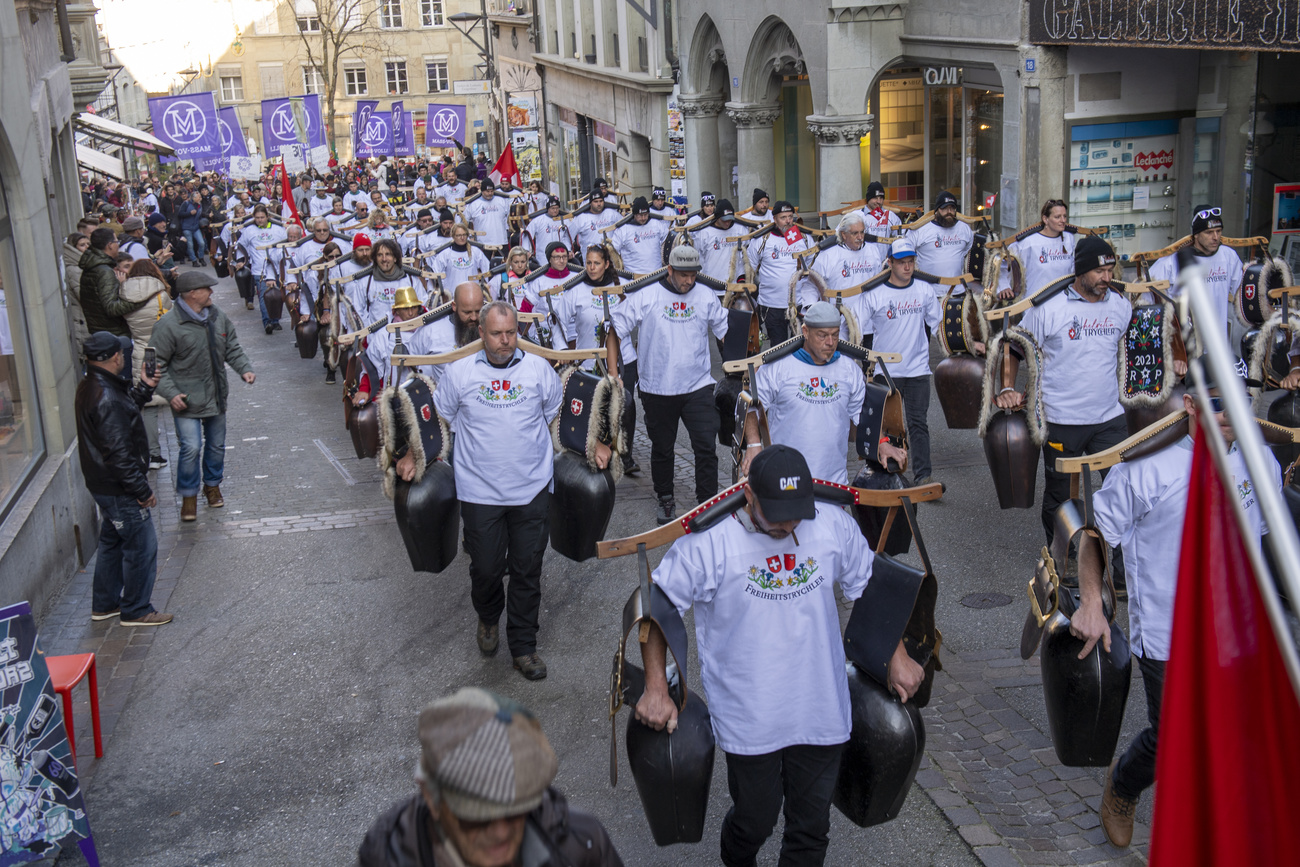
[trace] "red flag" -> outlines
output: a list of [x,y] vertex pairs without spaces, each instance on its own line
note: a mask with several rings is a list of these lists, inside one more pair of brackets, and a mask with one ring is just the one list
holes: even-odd
[[[282,198],[283,200],[282,210],[286,207],[292,216],[292,222],[296,222],[300,226],[302,226],[302,221],[297,209],[294,199],[293,192],[289,179],[289,172],[281,165]],[[291,222],[286,219],[286,223]]]
[[1238,493],[1223,488],[1203,434],[1197,432],[1176,593],[1170,658],[1164,684],[1156,775],[1157,785],[1150,854],[1152,867],[1295,863],[1300,849],[1300,825],[1294,821],[1294,806],[1300,796],[1300,755],[1295,742],[1300,729],[1300,704],[1292,687],[1228,498]]
[[514,158],[511,144],[507,144],[506,148],[496,163],[489,176],[495,184],[500,184],[503,179],[508,179],[514,187],[522,187],[522,180]]

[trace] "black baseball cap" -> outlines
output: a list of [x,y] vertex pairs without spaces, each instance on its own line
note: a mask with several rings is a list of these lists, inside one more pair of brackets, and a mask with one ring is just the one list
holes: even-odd
[[781,200],[775,203],[771,210],[774,216],[789,212],[792,213],[795,211],[794,207],[789,201]]
[[133,344],[129,337],[120,337],[106,331],[96,331],[83,342],[83,353],[88,360],[99,362],[106,361],[118,353],[123,352]]
[[747,482],[755,494],[764,518],[770,523],[777,523],[814,518],[816,513],[812,474],[804,457],[798,450],[786,445],[774,445],[762,450],[752,461]]
[[937,195],[935,203],[935,211],[944,208],[942,207],[951,206],[956,207],[958,204],[956,197],[950,191],[944,190]]

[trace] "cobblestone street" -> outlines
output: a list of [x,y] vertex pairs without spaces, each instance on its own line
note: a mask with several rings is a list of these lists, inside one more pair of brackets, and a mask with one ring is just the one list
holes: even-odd
[[[93,759],[89,709],[81,688],[75,706],[80,773],[101,861],[112,866],[350,864],[368,825],[381,811],[414,791],[417,713],[428,701],[463,685],[478,685],[523,702],[536,712],[561,760],[557,785],[574,805],[598,814],[628,865],[716,864],[720,823],[729,803],[723,758],[719,754],[703,842],[694,846],[655,847],[622,751],[626,710],[616,719],[621,767],[617,788],[608,786],[609,736],[606,693],[624,602],[634,586],[632,559],[575,563],[547,550],[539,652],[551,668],[548,679],[530,684],[512,670],[507,653],[484,659],[475,644],[466,555],[438,575],[412,572],[374,461],[357,459],[342,421],[339,387],[325,385],[321,360],[300,360],[289,330],[267,337],[225,279],[213,298],[235,321],[258,376],[252,387],[232,377],[223,510],[200,508],[198,522],[181,526],[171,473],[177,457],[175,432],[164,412],[164,451],[171,465],[156,473],[159,566],[154,605],[177,616],[170,626],[134,630],[89,620],[92,561],[72,578],[40,624],[47,653],[96,652],[106,757]],[[928,755],[898,819],[862,830],[833,810],[829,865],[1144,864],[1152,795],[1142,798],[1135,844],[1126,852],[1107,845],[1096,814],[1105,769],[1061,767],[1048,735],[1037,657],[1022,663],[1017,652],[1029,574],[1042,543],[1038,510],[1000,512],[975,431],[948,431],[936,400],[930,415],[936,479],[948,485],[943,502],[921,506],[920,521],[939,581],[943,663],[925,719]],[[641,418],[633,450],[644,472],[620,481],[610,539],[653,527],[648,445]],[[1121,749],[1145,723],[1145,703],[1136,665]],[[680,512],[694,483],[685,432],[678,439],[677,493]],[[780,828],[759,857],[759,864],[775,864]],[[730,479],[730,457],[719,450],[724,485]],[[699,667],[690,659],[690,687],[698,689]],[[81,541],[86,557],[94,552],[93,532]],[[85,863],[69,851],[58,864]]]

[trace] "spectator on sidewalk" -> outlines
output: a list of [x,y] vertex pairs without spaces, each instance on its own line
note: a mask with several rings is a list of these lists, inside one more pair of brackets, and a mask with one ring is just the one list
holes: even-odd
[[119,241],[111,229],[100,227],[91,232],[90,249],[83,254],[79,262],[82,271],[79,285],[81,306],[88,332],[107,331],[118,336],[129,337],[129,329],[124,317],[136,307],[119,296],[119,282],[116,272]]
[[204,271],[190,271],[181,275],[177,282],[178,302],[157,322],[149,345],[155,348],[161,377],[157,392],[171,404],[180,449],[175,484],[182,498],[181,520],[188,522],[197,519],[197,499],[201,477],[208,507],[220,508],[225,504],[219,486],[223,479],[227,400],[229,388],[224,368],[227,363],[250,385],[256,380],[252,365],[239,342],[233,321],[210,301],[215,280]]
[[85,482],[102,515],[93,582],[92,619],[97,622],[119,616],[123,626],[154,626],[171,622],[172,615],[156,611],[150,601],[156,575],[157,541],[150,511],[158,502],[147,481],[148,445],[140,409],[151,397],[158,377],[143,376],[138,385],[130,388],[120,375],[126,363],[125,353],[132,341],[105,331],[93,333],[82,346],[87,362],[87,375],[78,386],[75,403],[79,458]]
[[377,818],[358,851],[358,867],[404,867],[418,865],[468,865],[484,867],[503,865],[563,864],[572,867],[621,867],[622,862],[604,826],[593,815],[570,809],[564,796],[551,786],[559,763],[535,716],[524,706],[477,688],[465,688],[428,706],[418,716],[420,755],[415,774],[420,790]]
[[[133,343],[132,362],[134,379],[140,379],[144,355],[157,322],[173,306],[167,285],[161,272],[153,262],[142,260],[133,264],[120,290],[122,298],[134,304],[143,304],[125,316]],[[167,463],[161,452],[158,434],[159,412],[168,402],[156,393],[142,410],[149,447],[149,469],[159,469]]]

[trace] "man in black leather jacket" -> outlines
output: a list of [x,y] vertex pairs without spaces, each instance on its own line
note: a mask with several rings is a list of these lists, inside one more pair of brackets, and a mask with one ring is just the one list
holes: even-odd
[[157,502],[146,477],[150,451],[140,408],[150,400],[159,376],[142,370],[141,382],[130,388],[120,375],[125,365],[124,350],[130,347],[132,339],[97,330],[83,344],[88,373],[77,388],[75,403],[79,456],[85,483],[100,509],[102,518],[93,583],[92,620],[101,621],[120,616],[122,626],[155,626],[171,622],[172,615],[154,610],[150,600],[156,575],[157,539],[149,511]]
[[594,816],[569,808],[563,796],[551,786],[559,763],[537,720],[519,703],[476,688],[465,688],[424,708],[419,717],[421,755],[416,774],[421,790],[394,806],[373,823],[358,853],[358,867],[622,867],[621,860],[601,823]]

